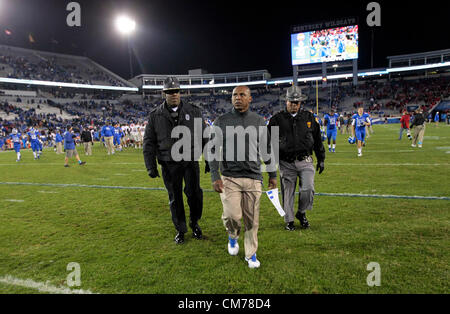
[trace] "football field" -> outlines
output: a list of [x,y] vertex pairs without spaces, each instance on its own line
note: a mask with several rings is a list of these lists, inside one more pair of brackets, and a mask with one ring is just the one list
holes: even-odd
[[[374,126],[375,133],[368,138],[362,157],[357,157],[356,145],[347,143],[348,135],[339,135],[335,154],[327,153],[324,172],[315,178],[316,192],[313,211],[306,213],[312,227],[307,230],[285,231],[283,220],[265,195],[261,199],[258,258],[261,262],[260,269],[249,269],[243,257],[243,232],[239,242],[241,249],[237,257],[227,254],[227,235],[221,220],[222,208],[219,195],[212,191],[210,177],[201,165],[201,184],[204,191],[203,219],[199,222],[204,234],[204,240],[194,240],[190,229],[184,245],[176,245],[173,240],[175,233],[162,178],[150,179],[146,172],[141,149],[129,148],[110,157],[99,143],[94,144],[94,156],[84,156],[83,147],[76,147],[86,165],[78,166],[72,158],[69,168],[63,168],[64,156],[55,154],[53,149],[46,149],[40,160],[33,160],[32,151],[22,150],[22,161],[16,163],[14,151],[0,152],[0,293],[43,293],[62,292],[73,269],[67,269],[68,263],[78,263],[81,285],[63,291],[91,293],[224,293],[267,294],[328,293],[449,293],[450,271],[450,126],[427,125],[423,148],[413,148],[405,133],[402,140],[398,140],[399,124]],[[371,261],[379,264],[380,286],[368,286],[367,279],[371,272],[366,268]],[[267,174],[264,183],[267,187]]]

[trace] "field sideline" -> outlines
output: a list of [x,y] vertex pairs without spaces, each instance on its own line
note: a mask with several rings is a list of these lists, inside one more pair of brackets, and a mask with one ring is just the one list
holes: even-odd
[[[200,223],[206,239],[199,241],[186,234],[186,243],[180,247],[174,244],[175,231],[172,224],[162,178],[150,179],[146,173],[141,150],[129,149],[111,156],[96,142],[93,156],[84,157],[82,147],[77,148],[86,165],[80,168],[72,159],[70,168],[63,168],[64,157],[47,148],[40,160],[34,161],[30,150],[22,151],[22,161],[16,164],[14,152],[0,152],[0,293],[42,293],[55,292],[13,284],[14,279],[29,280],[57,287],[66,287],[67,263],[76,262],[81,266],[81,286],[72,288],[95,293],[282,293],[449,293],[450,271],[449,263],[450,201],[450,127],[442,123],[439,127],[427,125],[423,149],[412,148],[405,134],[402,141],[398,140],[399,125],[374,125],[375,133],[368,139],[361,158],[357,157],[356,146],[347,143],[348,135],[339,135],[335,154],[327,153],[324,173],[316,176],[316,193],[314,210],[308,213],[311,229],[285,232],[283,220],[264,194],[261,203],[258,258],[261,262],[261,269],[248,269],[243,256],[243,237],[239,240],[241,249],[237,257],[228,256],[226,247],[227,236],[220,218],[222,209],[219,195],[211,191],[210,177],[201,165],[201,184],[205,191],[203,217]],[[370,272],[366,268],[370,262],[378,262],[381,268],[381,286],[369,287],[365,281]],[[430,197],[443,199],[384,198],[379,196]],[[358,197],[354,194],[366,194],[374,197]],[[267,186],[267,175],[263,183]]]

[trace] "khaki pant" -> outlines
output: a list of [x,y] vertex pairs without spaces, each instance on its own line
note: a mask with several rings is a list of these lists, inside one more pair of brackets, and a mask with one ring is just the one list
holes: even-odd
[[241,227],[241,218],[243,218],[245,229],[244,245],[246,258],[250,258],[256,253],[258,245],[257,235],[259,224],[260,199],[262,192],[262,181],[246,178],[235,178],[222,176],[222,179],[224,187],[224,191],[220,195],[223,206],[222,220],[230,238],[235,239],[239,238]]
[[62,146],[62,142],[58,142],[57,144],[56,142],[56,154],[61,154],[63,153]]
[[88,155],[92,155],[92,142],[85,142],[83,144],[84,146],[84,150],[87,156]]
[[105,137],[104,140],[105,138],[105,143],[107,150],[108,154],[113,154],[114,152],[113,136],[109,137]]
[[414,130],[414,134],[412,142],[413,145],[419,144],[421,146],[423,141],[425,129],[425,124],[417,126],[416,126],[415,126]]

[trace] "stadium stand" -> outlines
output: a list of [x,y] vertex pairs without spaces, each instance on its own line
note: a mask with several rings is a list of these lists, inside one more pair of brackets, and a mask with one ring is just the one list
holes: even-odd
[[0,45],[0,77],[47,81],[95,85],[116,86],[132,86],[130,83],[97,64],[88,58],[76,56],[53,53]]
[[[147,90],[141,84],[139,92],[112,91],[96,88],[92,89],[21,84],[0,81],[0,124],[5,126],[42,124],[45,128],[61,127],[70,124],[102,126],[107,119],[123,124],[143,123],[151,110],[162,102],[162,93],[156,84]],[[332,107],[347,117],[361,103],[375,118],[398,117],[402,111],[420,106],[427,111],[432,111],[442,103],[448,104],[450,96],[450,74],[448,70],[438,74],[428,75],[422,71],[414,71],[402,73],[394,77],[388,76],[374,76],[360,79],[355,87],[350,79],[329,81],[326,87],[321,86],[316,89],[315,82],[306,83],[301,86],[308,99],[304,105],[309,109],[318,110],[321,116]],[[136,82],[157,84],[163,75],[142,75],[127,81],[85,57],[51,53],[0,45],[0,78],[9,78],[57,82],[66,82],[91,85],[135,87]],[[264,84],[271,76],[266,70],[234,73],[215,75],[210,73],[208,78],[220,84],[232,81],[250,85],[253,98],[252,109],[267,119],[285,107],[285,93],[290,84]],[[230,109],[232,85],[215,88],[204,85],[197,89],[185,89],[181,98],[202,108],[204,118],[213,121],[216,117]],[[202,74],[195,73],[191,80],[189,75],[180,76],[186,84],[195,84]],[[448,105],[442,105],[443,110],[448,112]]]

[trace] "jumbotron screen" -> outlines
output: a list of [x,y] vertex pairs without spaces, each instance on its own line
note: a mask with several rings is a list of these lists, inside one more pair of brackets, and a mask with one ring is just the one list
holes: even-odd
[[348,26],[326,29],[315,31],[306,32],[291,34],[292,65],[298,65],[316,63],[340,61],[354,59],[358,59],[358,28],[357,24],[352,26]]

